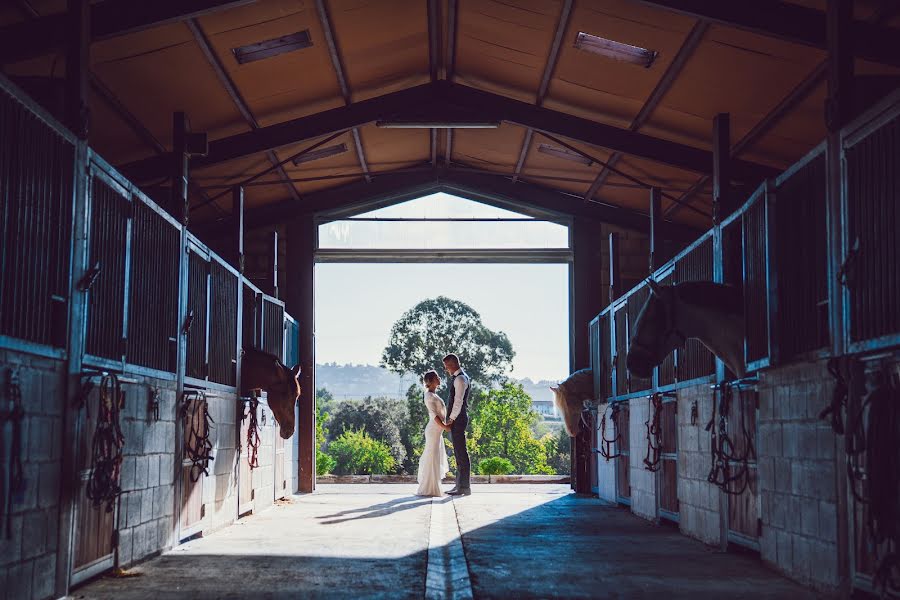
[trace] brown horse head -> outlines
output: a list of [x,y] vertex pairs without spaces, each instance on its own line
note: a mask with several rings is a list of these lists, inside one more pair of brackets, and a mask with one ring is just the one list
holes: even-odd
[[288,369],[276,356],[254,348],[245,348],[242,355],[241,386],[243,395],[254,389],[262,389],[266,391],[268,404],[280,426],[280,436],[285,439],[290,438],[294,431],[295,423],[294,408],[301,392],[299,381],[300,364]]

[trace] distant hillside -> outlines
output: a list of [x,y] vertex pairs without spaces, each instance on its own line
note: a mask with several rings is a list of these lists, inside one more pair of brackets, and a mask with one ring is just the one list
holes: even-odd
[[[403,378],[379,366],[328,363],[316,365],[316,387],[324,387],[337,399],[358,399],[368,396],[377,396],[397,398],[404,398],[408,387],[419,382],[414,375],[408,375]],[[536,382],[526,378],[521,380],[512,379],[522,384],[525,391],[537,402],[552,402],[554,396],[548,388],[557,382],[543,381]]]

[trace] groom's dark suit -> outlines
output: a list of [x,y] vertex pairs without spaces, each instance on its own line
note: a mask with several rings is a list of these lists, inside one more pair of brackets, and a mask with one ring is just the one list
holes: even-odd
[[[462,406],[456,418],[451,425],[451,436],[457,467],[456,489],[462,491],[470,490],[470,461],[466,446],[465,434],[468,423],[468,400],[471,388],[471,380],[461,368],[456,374],[451,376],[448,381],[449,395],[447,403],[447,411],[448,417],[453,414],[454,402],[462,402]],[[460,398],[455,385],[457,378],[461,378],[465,385],[465,389]]]

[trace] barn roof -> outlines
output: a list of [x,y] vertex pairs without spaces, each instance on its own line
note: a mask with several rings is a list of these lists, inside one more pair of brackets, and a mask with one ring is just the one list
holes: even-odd
[[[199,224],[221,221],[230,213],[229,187],[267,170],[244,188],[248,224],[269,226],[298,212],[339,210],[438,189],[489,194],[564,214],[590,216],[633,228],[646,221],[649,186],[662,188],[662,207],[674,235],[706,228],[711,216],[712,120],[719,113],[730,113],[734,181],[749,187],[795,162],[823,138],[826,62],[824,0],[721,2],[698,0],[258,0],[158,0],[140,7],[129,0],[106,0],[92,5],[91,88],[91,146],[148,190],[165,179],[172,140],[172,112],[186,111],[193,130],[209,133],[209,155],[192,161],[192,221]],[[0,7],[0,50],[6,73],[14,78],[59,76],[65,65],[59,48],[63,0],[20,0]],[[856,1],[857,74],[896,74],[900,59],[894,2]],[[581,32],[655,52],[650,65],[619,61],[575,46]],[[499,122],[499,127],[486,129],[386,128],[401,122]]]

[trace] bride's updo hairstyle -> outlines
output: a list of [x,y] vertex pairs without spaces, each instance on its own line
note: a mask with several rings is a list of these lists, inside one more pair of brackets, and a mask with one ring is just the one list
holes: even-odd
[[439,380],[439,374],[434,370],[429,370],[422,376],[422,380],[426,385],[435,380]]

